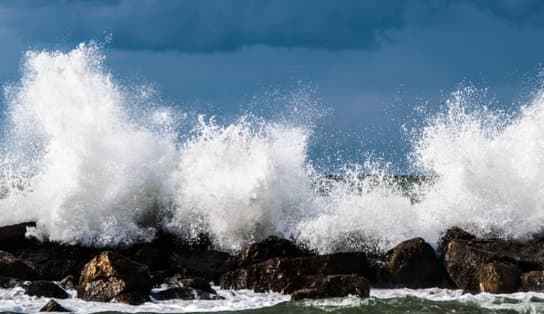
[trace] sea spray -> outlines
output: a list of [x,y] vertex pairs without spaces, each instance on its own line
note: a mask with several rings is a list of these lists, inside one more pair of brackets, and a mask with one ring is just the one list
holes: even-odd
[[[307,156],[313,127],[306,118],[301,121],[268,120],[247,114],[227,124],[203,115],[182,113],[179,108],[160,107],[150,98],[148,89],[133,89],[117,84],[103,64],[103,57],[96,45],[82,44],[69,52],[34,51],[26,54],[21,82],[6,87],[6,124],[2,145],[1,174],[0,225],[30,220],[38,221],[32,233],[40,238],[98,246],[108,246],[152,240],[157,230],[166,229],[189,239],[203,232],[208,233],[218,249],[233,251],[271,234],[294,239],[322,252],[367,249],[386,250],[402,240],[420,235],[435,244],[441,232],[456,224],[476,232],[523,239],[542,229],[544,210],[544,157],[544,98],[541,92],[515,117],[496,113],[473,104],[472,89],[462,89],[451,96],[444,111],[429,118],[424,126],[413,134],[412,166],[430,179],[413,185],[409,195],[392,177],[387,163],[363,159],[360,165],[340,165],[337,178],[316,170]],[[178,124],[181,120],[190,127],[180,128]]]

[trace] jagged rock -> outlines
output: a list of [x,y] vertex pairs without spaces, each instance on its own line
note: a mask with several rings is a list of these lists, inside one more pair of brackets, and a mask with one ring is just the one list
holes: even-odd
[[384,284],[400,287],[417,288],[425,288],[437,286],[442,280],[444,273],[442,266],[439,262],[437,257],[433,248],[421,238],[415,238],[400,243],[388,252],[383,266],[380,280]]
[[71,311],[65,308],[58,303],[54,300],[50,299],[40,310],[40,312],[71,312]]
[[36,272],[26,263],[22,260],[7,252],[0,251],[0,276],[10,277],[15,278],[26,280],[32,280],[38,277],[37,276]]
[[544,291],[544,271],[529,271],[531,272],[523,273],[521,276],[521,286],[520,290],[525,291]]
[[99,301],[106,302],[123,293],[129,292],[140,291],[148,292],[152,285],[148,267],[130,260],[116,252],[106,251],[101,253],[86,264],[81,273],[78,289],[78,297],[88,301]]
[[307,287],[307,277],[312,275],[349,274],[356,274],[366,276],[370,271],[369,263],[364,253],[335,253],[337,254],[291,258],[275,258],[257,264],[251,265],[226,273],[221,277],[219,282],[222,288],[229,289],[252,289],[258,291],[272,291],[289,293]]
[[364,277],[356,275],[330,275],[328,276],[316,276],[311,278],[307,288],[297,290],[291,293],[292,300],[309,299],[336,297],[344,297],[348,295],[354,295],[365,298],[369,296],[370,284]]
[[59,282],[59,286],[66,290],[75,290],[77,287],[77,282],[74,276],[72,275],[68,275]]
[[494,262],[481,265],[478,275],[480,292],[499,293],[512,293],[517,291],[520,286],[521,282],[520,278],[521,272],[517,266],[508,263]]
[[279,238],[274,236],[270,236],[264,240],[256,243],[250,244],[232,259],[232,267],[238,268],[253,264],[256,264],[272,258],[285,257],[299,257],[313,255],[308,251],[300,248],[292,242],[288,240]]
[[193,250],[195,251],[175,252],[170,256],[169,265],[170,270],[189,276],[198,276],[213,280],[228,270],[228,261],[231,256],[226,253],[213,250],[202,251],[200,250]]
[[63,289],[54,283],[53,282],[38,280],[40,281],[34,281],[29,284],[25,286],[25,293],[30,296],[47,297],[55,298],[60,299],[64,299],[69,297],[69,294]]
[[12,251],[30,246],[35,244],[37,240],[31,239],[26,237],[27,227],[34,227],[37,225],[33,222],[26,222],[13,225],[4,226],[0,227],[0,250]]
[[211,293],[197,289],[190,288],[186,287],[173,287],[164,290],[152,292],[151,297],[157,301],[166,300],[176,299],[189,300],[215,300],[222,299],[224,298],[214,293]]
[[68,275],[72,275],[78,279],[82,267],[93,257],[100,252],[96,249],[77,246],[60,245],[53,243],[45,243],[37,247],[32,247],[24,249],[18,251],[18,257],[28,262],[35,270],[41,279],[50,280],[60,280]]
[[150,301],[149,295],[149,291],[130,291],[132,292],[128,292],[122,293],[116,296],[112,299],[113,302],[122,303],[132,305],[140,305],[146,302]]

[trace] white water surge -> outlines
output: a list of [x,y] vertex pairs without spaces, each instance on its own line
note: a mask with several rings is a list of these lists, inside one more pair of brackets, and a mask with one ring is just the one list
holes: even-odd
[[[117,84],[103,64],[103,57],[98,47],[83,44],[70,52],[44,51],[26,53],[22,80],[6,88],[5,136],[2,143],[0,225],[32,220],[38,223],[34,235],[58,241],[104,246],[150,240],[157,229],[167,229],[189,237],[205,232],[210,234],[216,246],[225,250],[237,250],[246,244],[271,234],[293,238],[323,252],[357,249],[368,243],[384,250],[409,237],[422,236],[434,244],[441,232],[455,224],[477,232],[524,238],[542,230],[544,220],[544,96],[539,92],[517,117],[503,117],[483,109],[468,111],[472,91],[468,89],[453,94],[446,111],[430,119],[424,128],[415,133],[412,156],[414,168],[434,176],[433,184],[424,184],[417,192],[422,200],[414,205],[387,176],[387,169],[369,161],[361,161],[362,166],[346,165],[340,181],[329,181],[328,193],[321,193],[315,183],[324,175],[313,168],[307,152],[312,129],[303,123],[269,121],[245,115],[231,124],[216,123],[213,118],[199,116],[188,133],[180,134],[177,122],[185,117],[178,109],[158,107],[143,89],[135,91]],[[375,176],[361,178],[362,173]]]

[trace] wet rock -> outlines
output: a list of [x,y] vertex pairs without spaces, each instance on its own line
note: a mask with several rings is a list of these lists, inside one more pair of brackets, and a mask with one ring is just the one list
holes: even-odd
[[231,257],[229,254],[223,252],[212,250],[203,251],[199,250],[194,251],[176,252],[170,256],[169,265],[170,270],[177,273],[180,273],[189,277],[195,276],[202,277],[211,280],[213,280],[217,278],[228,270],[228,262]]
[[86,264],[81,273],[78,289],[78,297],[88,301],[99,301],[106,302],[123,293],[137,291],[141,291],[148,292],[152,285],[148,267],[135,262],[117,253],[109,251],[106,251],[101,253]]
[[494,262],[481,265],[478,275],[480,292],[499,293],[512,293],[517,291],[520,286],[521,282],[520,278],[521,272],[517,266],[508,263]]
[[272,258],[285,257],[297,257],[313,255],[311,252],[300,248],[292,242],[288,240],[279,238],[274,236],[271,236],[260,242],[254,243],[249,245],[233,258],[232,267],[238,268],[253,264],[256,264]]
[[54,283],[53,282],[38,280],[40,281],[34,281],[29,284],[25,286],[25,293],[30,296],[47,297],[55,298],[60,299],[64,299],[69,297],[69,294],[63,289]]
[[60,280],[66,276],[71,275],[78,279],[82,267],[93,257],[100,252],[96,249],[77,246],[59,245],[55,243],[43,243],[40,246],[19,250],[17,256],[22,259],[28,262],[38,274],[39,278],[47,280]]
[[112,299],[113,302],[122,303],[132,305],[140,305],[146,302],[150,301],[149,295],[149,291],[133,291],[129,292],[121,293]]
[[206,292],[215,294],[216,292],[211,286],[209,281],[203,278],[195,277],[197,278],[187,278],[180,274],[176,274],[172,276],[165,279],[163,283],[170,287],[181,287],[197,289]]
[[524,273],[521,276],[521,286],[520,290],[525,291],[544,291],[544,271],[532,271]]
[[211,293],[197,289],[190,288],[186,287],[173,287],[164,290],[152,292],[151,297],[155,300],[159,301],[164,300],[178,299],[187,300],[217,300],[224,298],[214,293]]
[[37,276],[36,272],[26,263],[22,260],[7,252],[0,251],[0,276],[10,277],[15,278],[26,280],[32,280],[38,277]]
[[65,308],[58,303],[54,300],[49,300],[40,310],[40,312],[71,312],[71,311]]
[[222,276],[219,282],[222,288],[229,289],[252,289],[258,291],[272,291],[289,293],[307,286],[307,277],[312,275],[349,274],[356,274],[366,276],[370,271],[369,263],[364,253],[335,253],[337,254],[292,258],[278,258],[272,259],[256,264],[247,266],[227,273]]
[[13,225],[5,226],[0,227],[0,250],[10,251],[11,252],[15,250],[23,248],[34,245],[38,241],[26,237],[27,228],[36,226],[35,222],[26,222]]
[[354,295],[365,298],[369,296],[370,284],[364,277],[356,275],[330,275],[328,276],[316,276],[311,278],[307,288],[297,290],[291,293],[292,300],[311,299],[337,297],[344,297],[350,295]]
[[447,246],[452,240],[472,240],[476,239],[476,236],[458,227],[452,227],[442,234],[442,235],[439,241],[438,247],[438,251],[441,256],[444,256]]
[[541,243],[522,243],[497,239],[481,240],[471,240],[455,239],[448,243],[444,257],[444,264],[448,273],[453,281],[459,288],[475,292],[480,290],[479,274],[480,269],[486,264],[494,262],[498,262],[515,265],[519,268],[521,272],[544,269],[544,249]]
[[77,287],[77,281],[73,275],[68,275],[59,282],[59,286],[66,290],[75,290]]
[[386,259],[382,270],[381,279],[385,284],[397,287],[422,288],[436,287],[442,280],[444,273],[443,268],[438,259],[433,248],[421,238],[415,238],[400,243],[386,254]]

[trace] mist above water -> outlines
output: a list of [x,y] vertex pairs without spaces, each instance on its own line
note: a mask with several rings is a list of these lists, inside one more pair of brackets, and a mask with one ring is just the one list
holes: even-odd
[[[384,251],[404,239],[420,236],[434,244],[442,232],[455,224],[481,234],[492,234],[523,239],[541,230],[544,222],[544,140],[544,95],[540,91],[515,117],[493,112],[478,104],[475,89],[467,88],[452,93],[443,112],[428,117],[423,127],[413,131],[411,161],[413,169],[432,178],[410,192],[421,201],[414,203],[391,177],[386,163],[362,159],[360,164],[338,164],[342,180],[323,180],[326,175],[315,168],[307,155],[313,127],[306,119],[268,120],[250,115],[241,116],[231,123],[221,123],[212,117],[195,114],[188,115],[175,108],[158,106],[145,88],[137,89],[119,85],[105,67],[100,49],[94,45],[82,44],[70,51],[31,51],[26,54],[21,81],[6,87],[6,131],[2,140],[0,225],[32,220],[38,223],[33,235],[51,240],[97,246],[107,246],[152,240],[157,230],[164,229],[192,239],[201,232],[209,233],[217,248],[231,252],[271,234],[292,238],[322,252],[375,247]],[[190,128],[179,128],[180,120]]]

